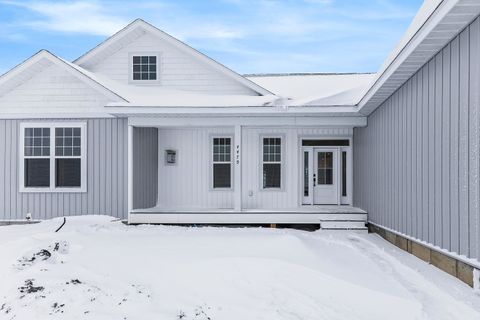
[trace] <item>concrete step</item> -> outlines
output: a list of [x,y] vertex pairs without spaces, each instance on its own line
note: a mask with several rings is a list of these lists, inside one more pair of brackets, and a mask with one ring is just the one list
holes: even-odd
[[322,230],[323,229],[366,229],[365,224],[365,220],[321,220],[320,225]]

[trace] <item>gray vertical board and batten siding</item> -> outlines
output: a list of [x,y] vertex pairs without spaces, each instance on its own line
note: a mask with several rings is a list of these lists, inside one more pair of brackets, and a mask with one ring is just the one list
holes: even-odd
[[451,251],[480,260],[480,217],[479,194],[480,86],[480,22],[478,18],[463,31],[425,65],[375,111],[368,117],[368,127],[354,129],[354,205],[368,211],[370,221]]
[[158,167],[159,163],[158,154],[158,128],[145,128],[140,127],[134,128],[133,137],[133,205],[133,209],[154,207],[157,203],[158,193]]
[[19,193],[19,186],[19,124],[23,122],[47,122],[70,121],[70,119],[37,120],[33,119],[23,120],[15,119],[16,120],[0,120],[0,166],[0,220],[23,220],[27,213],[32,213],[33,219],[47,219],[60,216],[95,214],[109,215],[121,218],[127,218],[127,119],[71,119],[71,121],[85,121],[87,125],[87,192],[83,193]]

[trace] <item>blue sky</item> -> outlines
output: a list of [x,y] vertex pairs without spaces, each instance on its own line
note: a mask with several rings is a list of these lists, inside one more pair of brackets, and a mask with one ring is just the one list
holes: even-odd
[[142,18],[240,73],[299,72],[375,72],[404,32],[421,4],[422,0],[230,0],[89,1],[28,1],[0,0],[0,75],[43,48],[69,60],[73,60],[136,18]]

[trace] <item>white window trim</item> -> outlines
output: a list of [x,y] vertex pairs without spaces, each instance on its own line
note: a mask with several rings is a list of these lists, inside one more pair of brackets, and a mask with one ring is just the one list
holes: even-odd
[[[86,122],[72,122],[64,121],[62,122],[26,122],[20,123],[19,161],[19,191],[23,193],[83,193],[87,192],[87,159],[86,155],[87,149],[87,145],[86,134],[87,126]],[[81,158],[81,187],[55,187],[55,158],[75,158],[68,156],[55,156],[55,128],[64,128],[67,127],[81,127],[81,156],[76,158]],[[24,153],[25,145],[25,128],[50,128],[50,155],[37,158],[46,158],[50,159],[50,187],[25,187],[25,166],[25,157]]]
[[[261,134],[259,139],[260,153],[260,164],[259,171],[260,181],[259,186],[260,191],[268,192],[271,191],[275,192],[276,191],[284,191],[285,181],[285,174],[284,170],[285,164],[285,134]],[[263,167],[264,163],[280,163],[278,162],[264,162],[263,151],[263,138],[281,138],[281,151],[280,172],[281,176],[280,183],[280,187],[269,187],[265,188],[263,185]]]
[[[210,147],[210,157],[209,155],[210,163],[210,191],[233,191],[234,189],[234,151],[234,136],[229,134],[216,134],[214,135],[210,135],[210,139],[209,143]],[[215,163],[230,163],[230,169],[231,173],[230,178],[231,182],[229,188],[214,188],[214,172],[213,167]],[[230,162],[215,162],[213,159],[213,143],[215,138],[230,138]]]
[[[159,52],[129,52],[128,60],[129,59],[128,65],[129,71],[128,70],[129,79],[129,83],[132,84],[149,85],[158,85],[160,82],[162,54]],[[156,56],[157,64],[156,76],[156,80],[133,80],[133,56]]]

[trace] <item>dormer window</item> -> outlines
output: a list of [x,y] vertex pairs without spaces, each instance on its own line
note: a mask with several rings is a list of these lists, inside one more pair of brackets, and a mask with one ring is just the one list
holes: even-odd
[[132,55],[132,79],[135,81],[157,81],[157,56],[153,55]]

